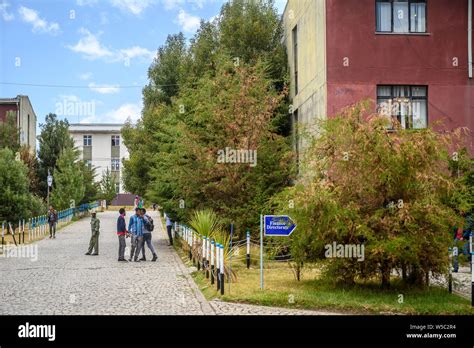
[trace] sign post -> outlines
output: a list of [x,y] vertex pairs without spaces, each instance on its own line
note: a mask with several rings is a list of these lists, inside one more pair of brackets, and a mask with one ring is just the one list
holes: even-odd
[[297,226],[289,216],[285,215],[260,215],[260,287],[263,291],[264,286],[263,271],[263,236],[283,236],[288,237],[295,230]]
[[47,200],[48,210],[49,208],[49,203],[50,187],[52,186],[53,180],[53,176],[51,175],[49,170],[48,169],[47,184]]

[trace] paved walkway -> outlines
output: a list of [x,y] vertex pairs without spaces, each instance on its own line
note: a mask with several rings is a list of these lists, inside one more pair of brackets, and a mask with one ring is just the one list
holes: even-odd
[[[98,213],[101,224],[99,256],[85,256],[90,236],[90,220],[86,218],[61,229],[54,240],[47,238],[31,245],[38,250],[38,258],[35,262],[30,258],[0,257],[0,315],[98,315],[109,314],[122,315],[133,314],[148,315],[171,314],[175,315],[230,314],[333,314],[328,312],[295,310],[240,304],[227,303],[215,300],[208,302],[200,292],[189,274],[189,269],[185,266],[171,247],[167,245],[167,238],[156,213],[151,213],[155,223],[153,241],[158,254],[158,262],[117,262],[118,242],[115,232],[117,214],[113,212]],[[151,252],[146,248],[147,257],[151,260]],[[129,247],[130,239],[126,239]]]

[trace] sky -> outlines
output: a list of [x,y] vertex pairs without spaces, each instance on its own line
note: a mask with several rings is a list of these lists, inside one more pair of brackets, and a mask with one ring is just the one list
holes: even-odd
[[[188,39],[193,37],[199,25],[200,19],[209,20],[218,14],[224,0],[0,0],[0,98],[12,98],[21,94],[29,97],[37,117],[37,128],[48,113],[56,113],[60,119],[66,118],[71,123],[123,123],[128,118],[135,122],[140,116],[142,105],[142,87],[148,83],[147,71],[155,56],[157,50],[165,41],[167,36],[182,31]],[[287,0],[276,0],[278,11],[282,12]]]

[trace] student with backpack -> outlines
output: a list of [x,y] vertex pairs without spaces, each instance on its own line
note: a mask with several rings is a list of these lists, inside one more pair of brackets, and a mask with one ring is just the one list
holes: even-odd
[[124,208],[120,208],[119,213],[120,214],[117,220],[117,232],[116,232],[119,240],[119,244],[118,261],[121,262],[127,261],[125,258],[126,240],[126,236],[128,233],[126,226],[126,224],[125,217],[126,213]]
[[142,207],[141,211],[144,224],[143,225],[143,238],[144,242],[142,248],[142,261],[146,261],[145,252],[145,242],[153,255],[153,257],[151,261],[155,262],[157,260],[157,256],[156,252],[152,243],[152,232],[154,228],[153,219],[147,214],[146,213],[146,209]]

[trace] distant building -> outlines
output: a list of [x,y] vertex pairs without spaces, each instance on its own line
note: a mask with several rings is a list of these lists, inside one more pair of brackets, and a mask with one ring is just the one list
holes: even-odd
[[[472,77],[472,12],[472,0],[288,0],[282,19],[284,30],[284,43],[287,49],[291,78],[290,96],[293,108],[293,124],[313,125],[317,119],[336,116],[343,108],[365,99],[375,100],[374,110],[398,120],[404,128],[415,129],[425,128],[442,120],[444,129],[450,130],[459,127],[466,127],[474,131],[474,83]],[[305,144],[296,140],[295,145],[297,151]],[[470,142],[473,148],[473,137]]]
[[0,122],[6,121],[7,112],[12,111],[15,113],[17,122],[16,123],[20,133],[20,145],[26,145],[30,147],[31,151],[35,151],[36,147],[36,126],[37,118],[28,96],[19,95],[15,98],[0,98]]
[[100,181],[104,173],[108,168],[116,182],[116,189],[117,193],[124,193],[122,181],[122,159],[130,157],[127,149],[123,144],[121,133],[122,124],[69,124],[69,131],[74,140],[76,147],[81,151],[83,160],[91,167],[96,168],[96,182]]

